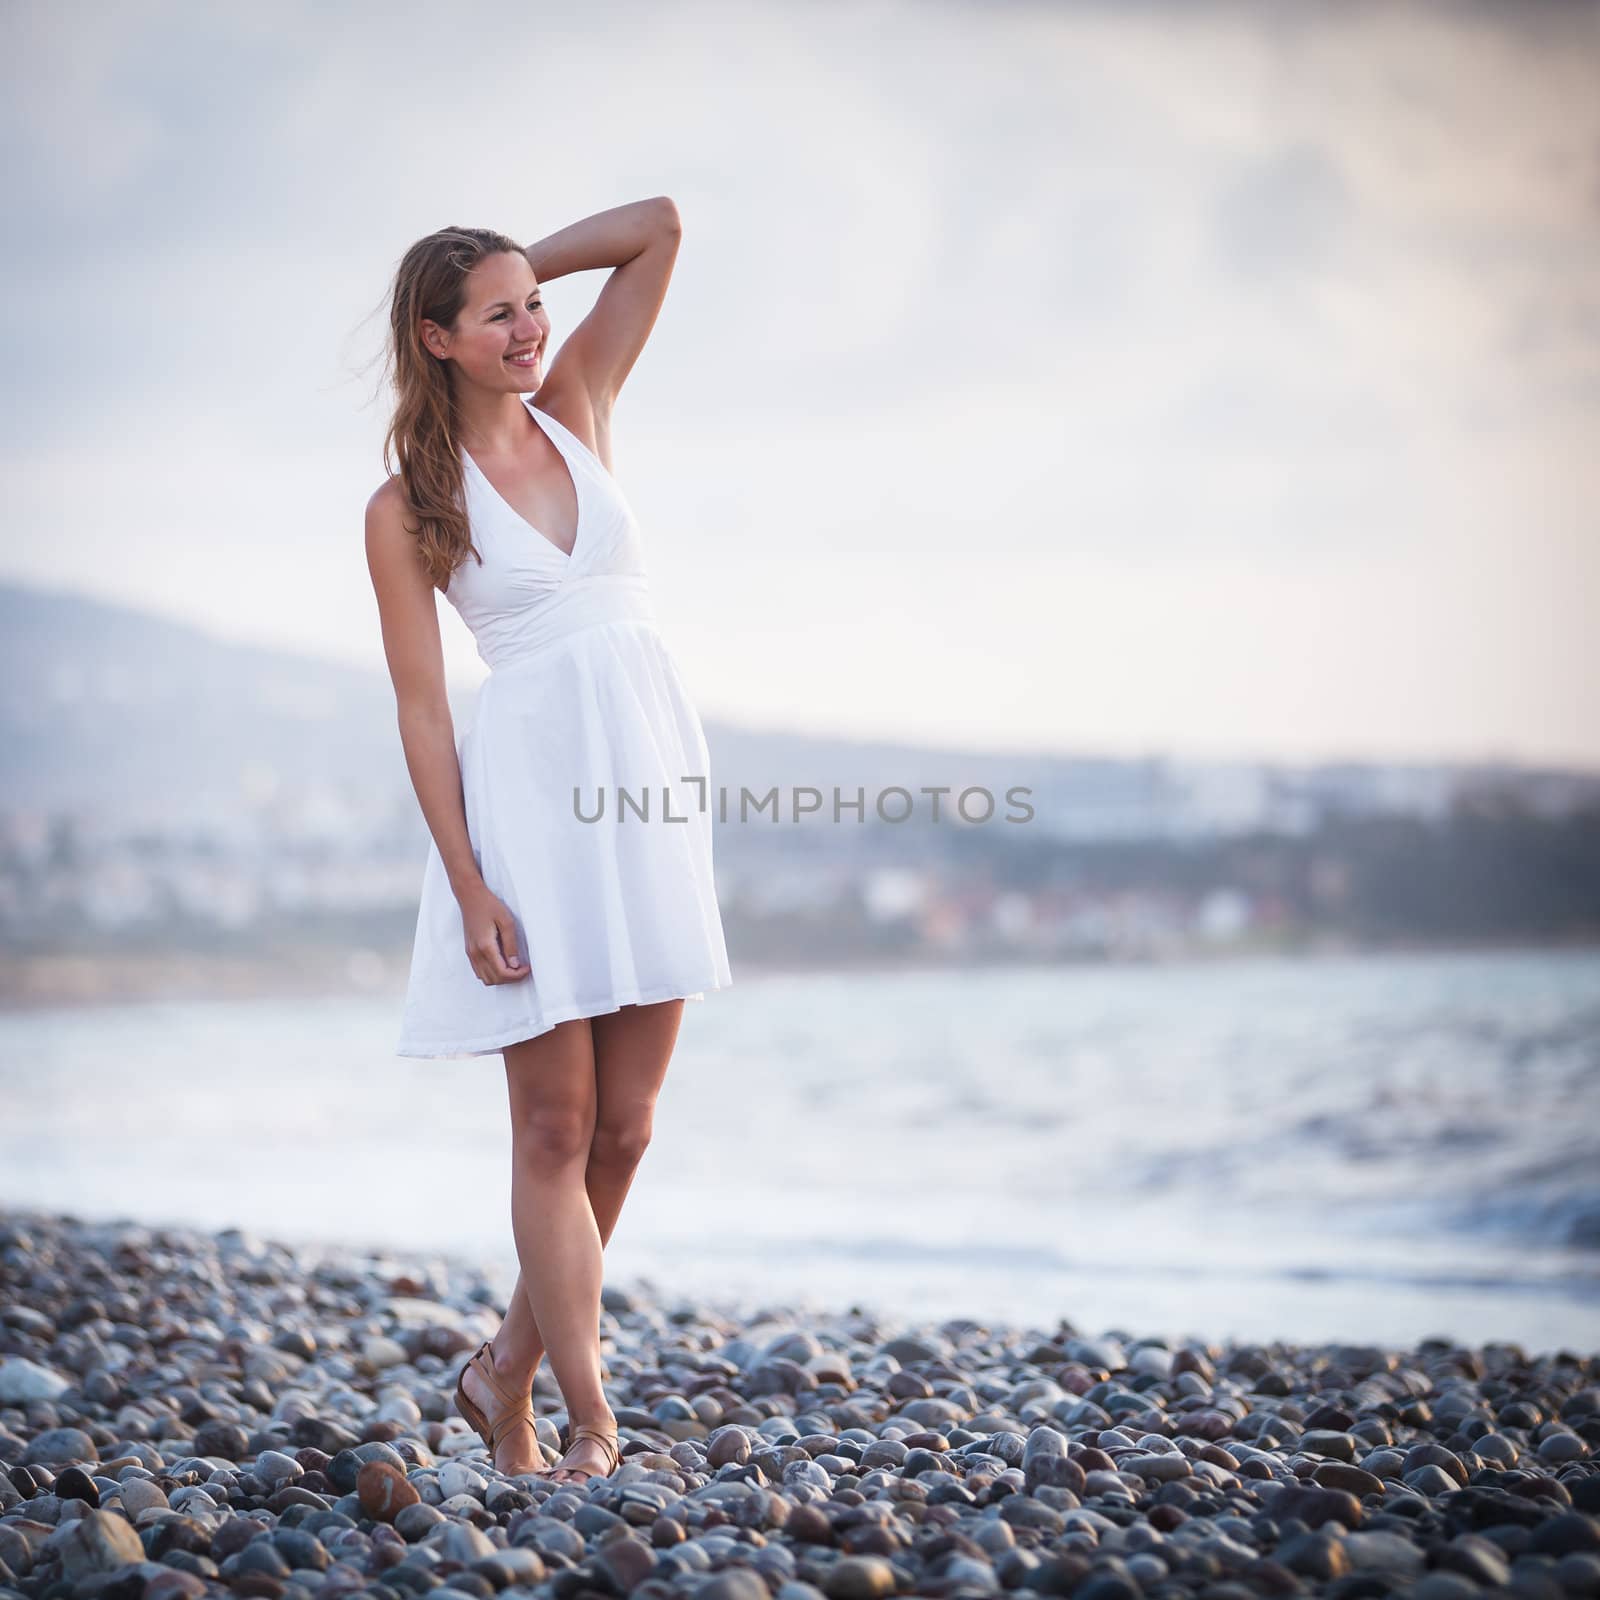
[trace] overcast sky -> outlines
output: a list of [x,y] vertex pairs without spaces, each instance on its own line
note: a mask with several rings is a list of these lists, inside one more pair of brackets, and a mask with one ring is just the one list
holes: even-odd
[[[703,714],[755,725],[919,737],[939,744],[1286,758],[1506,758],[1600,765],[1600,93],[1600,9],[1593,5],[801,3],[51,6],[5,8],[4,111],[10,158],[4,576],[143,606],[242,639],[383,667],[361,536],[364,501],[382,479],[384,288],[411,240],[446,223],[491,225],[527,242],[594,211],[661,192],[677,200],[686,231],[665,311],[616,409],[616,472],[640,517],[659,613]],[[550,282],[557,343],[591,305],[601,273]],[[442,601],[451,675],[482,675],[466,629]]]

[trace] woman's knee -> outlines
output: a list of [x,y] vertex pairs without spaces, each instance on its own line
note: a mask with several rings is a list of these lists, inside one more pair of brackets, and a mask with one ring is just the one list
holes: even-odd
[[652,1118],[648,1115],[633,1114],[628,1116],[602,1119],[597,1122],[591,1143],[590,1160],[603,1165],[630,1169],[640,1162],[651,1140]]
[[513,1152],[515,1160],[539,1171],[548,1171],[567,1166],[582,1167],[587,1161],[592,1138],[593,1120],[575,1111],[549,1108],[525,1112],[513,1121]]

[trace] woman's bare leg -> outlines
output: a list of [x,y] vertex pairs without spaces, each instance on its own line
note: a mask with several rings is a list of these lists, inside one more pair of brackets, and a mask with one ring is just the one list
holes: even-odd
[[[519,1290],[490,1347],[501,1384],[517,1394],[530,1390],[540,1355],[549,1352],[553,1371],[569,1403],[608,1413],[601,1388],[597,1335],[602,1243],[585,1187],[585,1169],[594,1132],[597,1104],[594,1048],[589,1019],[577,1019],[504,1049],[512,1132],[512,1228],[520,1266]],[[542,1470],[545,1465],[530,1424],[510,1430],[495,1455],[496,1466],[510,1474]],[[470,1368],[464,1381],[468,1394],[493,1422],[501,1408]]]
[[[673,1000],[647,1005],[629,1005],[614,1013],[589,1019],[592,1027],[597,1108],[586,1172],[588,1194],[593,1197],[596,1222],[604,1215],[603,1238],[608,1241],[651,1136],[655,1105],[676,1042],[684,1001]],[[606,1457],[595,1442],[580,1438],[550,1475],[557,1481],[584,1481],[586,1474],[606,1469]],[[562,1385],[571,1422],[608,1426],[614,1418],[602,1395],[592,1412]],[[598,1359],[598,1294],[590,1330]]]
[[[684,1002],[673,1000],[564,1024],[504,1051],[513,1122],[513,1226],[521,1268],[504,1320],[490,1344],[496,1372],[510,1389],[527,1390],[548,1346],[529,1279],[552,1279],[557,1305],[588,1307],[580,1321],[588,1351],[571,1386],[561,1377],[565,1361],[551,1360],[573,1423],[609,1424],[613,1416],[600,1388],[598,1342],[600,1267],[586,1267],[584,1243],[597,1236],[601,1253],[610,1239],[649,1137],[655,1103],[676,1039]],[[564,1242],[580,1241],[575,1274],[571,1249],[544,1251],[532,1273],[523,1237],[535,1231],[547,1235],[574,1209],[569,1198],[550,1211],[540,1207],[541,1183],[570,1183],[575,1162],[565,1151],[572,1124],[591,1128],[580,1190],[589,1213],[589,1226],[578,1216]],[[543,1464],[530,1427],[512,1430],[497,1453],[496,1465],[510,1473],[541,1470]],[[567,1466],[604,1469],[600,1449],[585,1439],[563,1459]],[[496,1404],[473,1372],[465,1379],[468,1394],[493,1419]],[[523,1185],[524,1168],[532,1165],[534,1183]],[[519,1128],[544,1129],[524,1138]],[[556,1472],[564,1480],[582,1475]]]

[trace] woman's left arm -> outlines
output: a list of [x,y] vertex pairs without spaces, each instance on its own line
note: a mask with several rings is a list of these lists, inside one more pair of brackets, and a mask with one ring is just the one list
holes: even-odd
[[596,415],[608,414],[619,390],[642,350],[664,301],[681,238],[681,223],[675,202],[665,194],[595,213],[527,246],[524,252],[540,282],[575,272],[605,267],[613,267],[592,308],[563,343],[545,381],[557,380],[557,388],[575,380],[587,393]]

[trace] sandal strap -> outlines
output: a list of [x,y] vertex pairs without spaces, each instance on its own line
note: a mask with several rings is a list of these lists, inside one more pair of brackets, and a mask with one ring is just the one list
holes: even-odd
[[489,1448],[492,1456],[505,1434],[525,1421],[532,1427],[534,1420],[529,1396],[513,1394],[499,1380],[494,1367],[490,1342],[485,1340],[467,1363],[476,1367],[481,1377],[500,1403],[502,1414],[494,1420],[490,1427]]
[[507,1431],[526,1422],[531,1426],[534,1421],[531,1408],[524,1400],[520,1405],[503,1413],[491,1426],[490,1449],[492,1454]]
[[528,1397],[510,1392],[500,1381],[494,1366],[490,1342],[485,1340],[471,1358],[469,1364],[475,1366],[487,1385],[503,1407],[514,1407],[520,1404],[527,1406]]
[[[605,1428],[586,1424],[570,1426],[568,1450],[581,1438],[587,1438],[600,1445],[608,1457],[610,1465],[607,1471],[615,1469],[621,1461],[618,1433],[615,1428]],[[575,1471],[588,1471],[583,1468],[574,1468]]]

